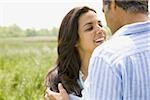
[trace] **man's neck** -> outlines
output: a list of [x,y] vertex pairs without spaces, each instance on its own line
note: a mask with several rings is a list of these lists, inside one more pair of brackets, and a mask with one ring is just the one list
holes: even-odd
[[120,22],[120,26],[115,30],[114,30],[113,34],[114,33],[119,29],[125,25],[126,25],[139,22],[143,22],[149,20],[150,20],[150,17],[149,19],[148,15],[140,13],[131,13],[127,12],[123,14],[121,20],[118,22]]
[[148,15],[139,13],[133,14],[129,13],[131,14],[127,14],[124,19],[123,24],[123,26],[129,24],[140,22],[143,22],[149,20],[149,19]]

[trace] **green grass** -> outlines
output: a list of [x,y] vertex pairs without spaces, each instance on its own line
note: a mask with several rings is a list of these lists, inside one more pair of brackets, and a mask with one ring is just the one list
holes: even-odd
[[46,41],[43,39],[45,41],[39,40],[41,41],[34,39],[34,41],[26,41],[26,39],[12,38],[14,39],[8,38],[10,39],[0,39],[0,100],[43,100],[44,82],[44,78],[49,69],[53,66],[55,62],[57,57],[56,53],[56,49],[57,43],[53,41]]

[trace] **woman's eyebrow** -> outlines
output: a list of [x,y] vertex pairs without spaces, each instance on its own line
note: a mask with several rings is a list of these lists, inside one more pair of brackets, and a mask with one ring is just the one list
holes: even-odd
[[83,25],[84,26],[89,25],[93,23],[91,22],[89,22]]

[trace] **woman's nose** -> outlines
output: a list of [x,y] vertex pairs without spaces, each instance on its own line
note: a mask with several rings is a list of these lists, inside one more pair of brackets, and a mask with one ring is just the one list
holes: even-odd
[[95,32],[97,34],[95,35],[100,35],[102,37],[106,38],[106,33],[103,28],[99,27],[101,28],[97,28]]
[[95,33],[98,34],[103,34],[103,31],[101,27],[97,27]]

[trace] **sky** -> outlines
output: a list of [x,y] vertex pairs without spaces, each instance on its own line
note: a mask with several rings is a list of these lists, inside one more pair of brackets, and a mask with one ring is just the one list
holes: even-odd
[[[59,27],[63,18],[73,7],[80,6],[88,6],[95,9],[97,11],[99,19],[100,19],[105,26],[105,19],[101,9],[102,9],[102,0],[0,0],[0,26],[7,26],[15,24],[22,28],[23,29],[31,28],[40,29],[45,28],[50,29],[54,27]],[[150,10],[150,7],[149,8]]]
[[7,26],[15,24],[21,27],[22,29],[31,28],[39,29],[44,28],[50,29],[54,27],[59,27],[63,18],[73,7],[80,6],[88,6],[95,9],[97,12],[100,19],[105,24],[104,16],[101,10],[102,8],[102,0],[0,0],[0,26]]

